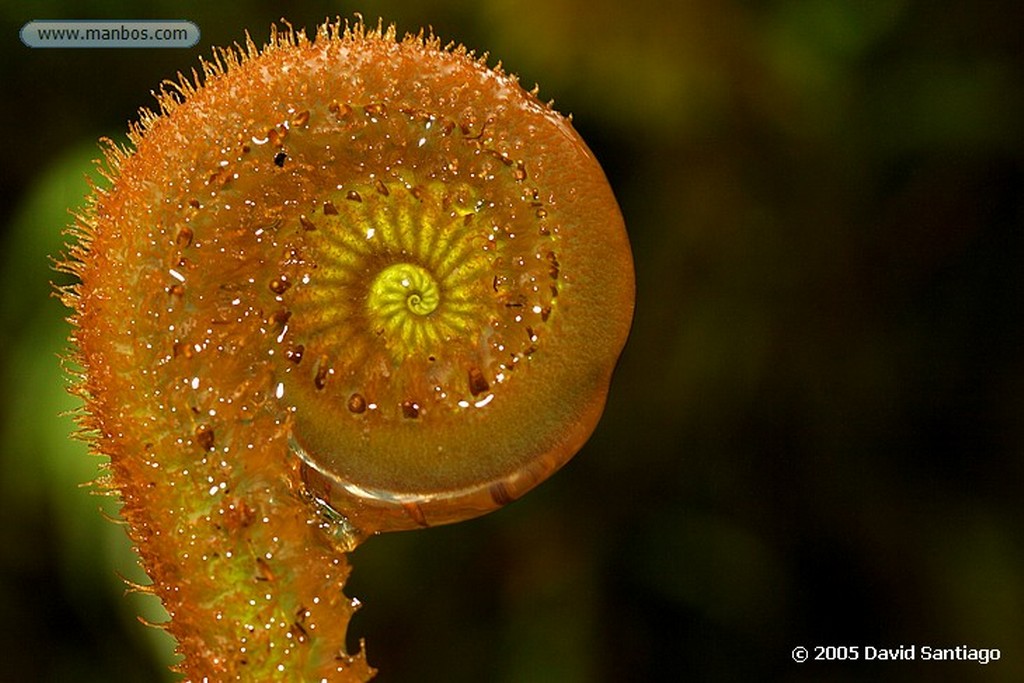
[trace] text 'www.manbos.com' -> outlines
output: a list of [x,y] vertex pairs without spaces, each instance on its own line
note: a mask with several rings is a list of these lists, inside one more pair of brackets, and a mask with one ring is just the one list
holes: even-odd
[[27,23],[21,28],[20,35],[22,41],[27,47],[36,48],[187,48],[197,45],[200,37],[200,29],[191,21],[179,20],[35,20]]

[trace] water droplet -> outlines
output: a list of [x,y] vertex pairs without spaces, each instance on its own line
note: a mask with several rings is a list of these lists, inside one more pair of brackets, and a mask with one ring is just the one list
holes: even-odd
[[347,404],[348,408],[352,413],[359,414],[365,412],[367,406],[365,398],[360,393],[353,393],[350,397]]
[[284,293],[291,285],[286,276],[282,275],[271,281],[269,285],[270,290],[279,295]]
[[215,187],[221,187],[227,184],[227,182],[232,176],[232,172],[228,166],[221,166],[209,176],[206,182],[207,185]]
[[338,103],[337,101],[333,101],[328,107],[328,111],[334,114],[337,120],[341,121],[348,118],[352,112],[352,108],[350,105],[343,103]]
[[323,204],[323,211],[324,215],[338,215],[338,210],[334,204],[330,201],[325,201]]
[[552,279],[557,280],[559,275],[559,263],[556,256],[554,252],[548,252],[547,256],[550,266],[549,270],[549,274]]
[[267,139],[273,146],[277,147],[281,146],[287,134],[287,130],[283,131],[276,127],[269,130],[267,134]]
[[191,245],[194,235],[192,229],[186,226],[180,228],[176,237],[176,242],[179,247],[187,247]]
[[418,404],[410,400],[402,401],[401,407],[403,416],[410,419],[414,419],[419,417],[420,408]]
[[182,356],[187,359],[191,358],[193,355],[193,351],[191,346],[185,342],[180,341],[173,343],[173,356],[175,357]]
[[375,187],[378,193],[382,194],[384,196],[389,196],[389,191],[386,185],[378,178],[375,182]]
[[489,390],[490,386],[486,379],[479,368],[473,367],[468,370],[468,382],[470,391],[473,396],[476,396]]
[[307,231],[312,231],[317,229],[315,224],[308,218],[304,214],[300,214],[299,219],[301,226]]
[[527,177],[527,175],[523,161],[518,161],[520,162],[516,162],[515,168],[513,172],[513,176],[516,181],[524,181]]
[[318,390],[322,390],[325,387],[328,375],[330,370],[327,364],[327,360],[326,356],[321,356],[314,379],[314,384]]
[[204,424],[198,426],[195,431],[195,435],[197,443],[203,450],[210,451],[214,450],[215,437],[213,429],[209,426]]
[[275,165],[279,167],[283,167],[287,156],[285,152],[281,151],[281,152],[276,153],[273,160]]
[[299,344],[292,348],[286,350],[285,355],[292,363],[298,364],[301,362],[304,352],[304,345]]
[[350,190],[346,195],[346,199],[353,201],[360,202],[362,201],[360,194],[354,190]]

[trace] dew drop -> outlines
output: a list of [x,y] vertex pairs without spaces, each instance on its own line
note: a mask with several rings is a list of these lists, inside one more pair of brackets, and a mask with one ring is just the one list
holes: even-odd
[[213,429],[209,426],[204,424],[198,426],[195,431],[196,441],[203,450],[210,451],[214,450],[215,439]]
[[287,130],[282,131],[276,127],[268,130],[267,137],[268,141],[274,146],[280,146],[283,142],[287,134]]
[[285,326],[291,317],[292,313],[286,309],[281,309],[272,314],[271,319],[277,328],[280,329]]
[[286,357],[293,363],[298,364],[301,362],[304,352],[304,345],[299,344],[285,352]]
[[281,151],[281,152],[276,153],[273,160],[275,165],[279,167],[283,167],[287,156],[285,152]]
[[338,215],[338,210],[334,204],[330,201],[324,201],[323,204],[323,211],[324,215]]
[[346,199],[353,201],[360,202],[362,201],[360,194],[354,190],[350,190],[346,195]]
[[272,292],[279,295],[284,293],[291,285],[286,276],[281,275],[270,282],[269,287]]
[[317,229],[315,224],[304,214],[300,214],[299,219],[301,225],[304,230],[309,231],[313,231]]
[[314,379],[314,384],[317,389],[321,391],[325,387],[329,371],[326,356],[321,356]]
[[176,237],[176,242],[179,247],[187,247],[191,245],[194,235],[193,230],[185,225],[184,227],[180,228]]
[[353,393],[349,399],[347,405],[350,412],[357,414],[361,414],[366,411],[367,405],[365,398],[360,393]]
[[341,121],[348,118],[352,112],[352,108],[350,105],[343,103],[338,103],[337,101],[333,101],[328,107],[328,111],[334,114],[337,120]]
[[473,367],[469,369],[468,376],[468,382],[470,391],[473,396],[476,396],[487,391],[491,387],[479,368]]
[[375,187],[378,193],[384,196],[389,196],[389,191],[386,185],[378,178],[375,182]]
[[411,419],[414,419],[419,417],[420,408],[418,404],[410,400],[402,401],[401,407],[404,417]]
[[554,252],[548,252],[547,256],[550,266],[549,270],[549,274],[552,279],[557,280],[559,275],[559,263],[556,256]]

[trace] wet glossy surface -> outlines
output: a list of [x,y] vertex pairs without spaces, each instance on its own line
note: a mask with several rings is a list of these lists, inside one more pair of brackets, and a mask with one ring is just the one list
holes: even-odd
[[307,678],[367,669],[361,654],[344,655],[344,627],[355,607],[340,592],[348,571],[344,556],[368,533],[458,521],[509,503],[547,477],[579,449],[600,417],[611,373],[632,319],[633,269],[620,214],[600,169],[566,120],[462,51],[441,51],[438,43],[363,32],[361,27],[341,38],[324,28],[315,43],[287,38],[244,60],[225,52],[226,68],[207,66],[208,84],[163,97],[166,116],[146,116],[133,155],[110,151],[112,189],[99,192],[80,227],[88,247],[74,251],[82,284],[73,298],[90,427],[103,436],[95,446],[109,456],[133,539],[173,620],[170,628],[183,647],[189,675]]

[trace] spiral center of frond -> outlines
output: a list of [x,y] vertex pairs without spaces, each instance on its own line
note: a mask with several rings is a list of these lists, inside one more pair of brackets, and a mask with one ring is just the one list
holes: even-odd
[[378,274],[371,285],[367,304],[371,315],[393,324],[402,324],[411,312],[414,316],[428,316],[437,308],[441,298],[440,287],[432,275],[425,269],[417,265],[405,263],[397,263],[386,268]]

